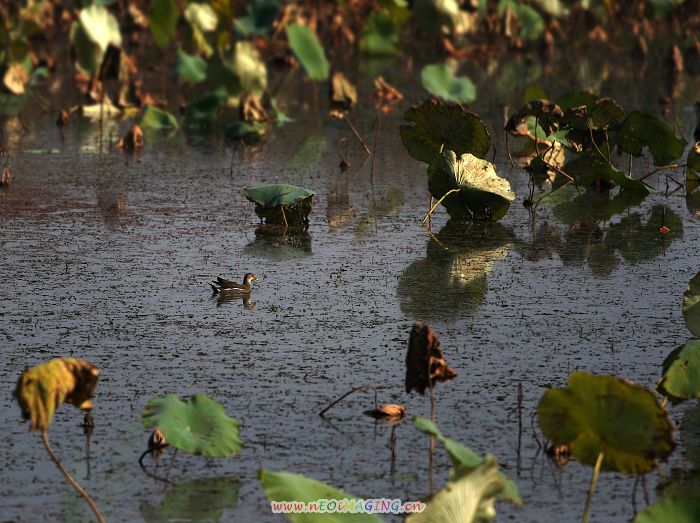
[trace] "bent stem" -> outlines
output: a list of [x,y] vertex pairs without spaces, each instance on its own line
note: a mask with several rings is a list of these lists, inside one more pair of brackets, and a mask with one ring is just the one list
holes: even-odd
[[426,215],[421,222],[421,224],[424,224],[427,219],[431,216],[435,209],[446,197],[455,192],[459,192],[461,190],[458,188],[454,189],[451,189],[445,194],[433,205],[432,206]]
[[47,431],[44,430],[40,432],[42,440],[47,451],[51,458],[74,489],[82,496],[94,513],[99,523],[106,523],[106,521],[95,503],[90,496],[77,482],[70,474],[53,451],[49,443]]
[[591,504],[593,495],[596,485],[601,468],[604,457],[604,452],[600,452],[597,457],[588,493],[582,519],[582,523],[588,523]]
[[345,115],[344,119],[359,144],[361,144],[365,151],[368,156],[371,156],[372,153],[356,129],[347,117]]

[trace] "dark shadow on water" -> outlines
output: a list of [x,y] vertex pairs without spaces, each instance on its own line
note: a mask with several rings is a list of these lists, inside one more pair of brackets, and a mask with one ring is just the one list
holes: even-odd
[[512,231],[497,223],[485,223],[481,222],[467,223],[450,220],[440,231],[429,239],[426,248],[426,257],[410,264],[400,277],[397,289],[401,310],[405,314],[428,321],[437,319],[449,321],[472,314],[482,302],[487,290],[487,278],[494,264],[508,255],[514,238]]
[[276,261],[295,259],[310,256],[312,253],[311,241],[312,239],[310,234],[302,229],[298,228],[287,228],[274,225],[260,225],[255,230],[255,239],[246,246],[243,250],[245,254]]
[[167,490],[160,502],[156,505],[146,501],[141,502],[139,509],[144,520],[148,522],[175,521],[219,521],[225,509],[235,507],[241,485],[239,481],[229,477],[217,477],[197,479],[179,484]]

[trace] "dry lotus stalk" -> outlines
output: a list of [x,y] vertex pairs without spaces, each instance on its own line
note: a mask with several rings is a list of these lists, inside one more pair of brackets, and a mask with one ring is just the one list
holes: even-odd
[[409,346],[406,359],[406,374],[405,383],[406,391],[410,393],[414,388],[418,393],[423,394],[426,388],[430,388],[430,382],[440,382],[454,379],[457,375],[453,369],[447,364],[442,353],[438,336],[427,325],[417,322],[413,325],[409,340]]
[[138,124],[134,124],[116,145],[117,148],[122,148],[131,151],[142,149],[145,143],[143,132]]
[[90,400],[99,376],[99,369],[86,360],[71,358],[57,358],[27,370],[20,376],[15,393],[24,418],[31,420],[31,430],[44,431],[48,430],[54,412],[64,402],[85,410],[90,410],[93,406]]
[[153,431],[149,437],[148,442],[148,450],[152,455],[157,464],[159,462],[163,452],[163,449],[168,446],[168,444],[164,435],[160,429],[157,426]]
[[375,90],[373,94],[374,105],[377,110],[382,113],[391,113],[396,109],[403,98],[402,93],[385,81],[382,76],[375,78],[374,82]]

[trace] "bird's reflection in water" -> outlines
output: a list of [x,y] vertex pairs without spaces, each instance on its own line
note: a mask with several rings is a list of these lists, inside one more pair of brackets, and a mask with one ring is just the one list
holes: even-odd
[[217,307],[228,304],[234,302],[241,301],[244,308],[249,310],[255,308],[256,302],[251,300],[251,296],[249,294],[245,295],[235,294],[215,294],[211,297],[216,299],[216,303]]

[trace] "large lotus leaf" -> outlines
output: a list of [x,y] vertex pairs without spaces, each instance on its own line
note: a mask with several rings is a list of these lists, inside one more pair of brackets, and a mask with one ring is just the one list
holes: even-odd
[[505,477],[498,472],[498,466],[494,457],[488,455],[482,465],[472,469],[464,467],[459,467],[455,469],[446,486],[427,501],[427,506],[423,512],[410,513],[405,523],[484,523],[492,521],[496,517],[495,504],[496,497],[505,489]]
[[255,204],[255,212],[268,223],[297,225],[304,224],[312,208],[312,201],[315,193],[307,189],[289,184],[269,184],[244,188],[244,193],[247,199]]
[[451,64],[433,64],[425,66],[421,72],[421,79],[423,86],[428,92],[445,100],[460,103],[468,103],[473,101],[476,97],[476,87],[468,76],[463,76],[460,77],[455,75],[455,67]]
[[430,164],[442,151],[451,150],[458,155],[469,153],[479,158],[483,158],[489,151],[491,144],[491,140],[487,127],[477,115],[466,110],[458,104],[445,103],[435,99],[431,99],[409,108],[404,115],[404,119],[416,125],[404,125],[400,127],[400,134],[403,144],[414,159]]
[[581,463],[593,465],[600,453],[604,453],[602,469],[631,474],[643,474],[653,470],[657,459],[662,459],[669,455],[674,448],[673,429],[666,412],[660,405],[651,391],[613,376],[595,376],[585,372],[574,372],[569,379],[567,389],[549,389],[540,400],[538,407],[539,420],[545,437],[557,445],[568,445],[572,453]]
[[583,91],[574,91],[565,94],[559,97],[556,102],[561,108],[564,111],[571,108],[583,106],[590,106],[595,104],[599,97],[591,93]]
[[669,398],[671,402],[675,404],[689,399],[700,398],[700,340],[690,340],[684,345],[671,352],[664,362],[663,367],[662,377],[656,388],[659,392]]
[[315,33],[307,26],[296,24],[290,24],[286,26],[286,33],[291,49],[299,62],[312,80],[321,81],[328,79],[330,67],[323,49]]
[[590,185],[601,179],[617,185],[626,191],[647,194],[655,192],[655,189],[641,181],[632,178],[609,163],[601,159],[597,154],[589,153],[582,153],[565,164],[563,170],[575,179],[579,185]]
[[64,402],[82,409],[92,409],[92,404],[90,400],[99,376],[99,369],[86,360],[71,358],[56,358],[50,361],[31,368],[23,372],[18,381],[15,392],[15,396],[20,406],[24,418],[31,420],[31,429],[37,431],[44,431],[48,430],[54,412]]
[[[300,474],[285,472],[274,472],[263,469],[258,473],[262,488],[269,500],[275,502],[315,502],[321,499],[334,500],[355,499],[352,495],[321,482],[306,477]],[[324,523],[337,522],[360,523],[381,523],[381,519],[375,515],[364,513],[355,513],[350,512],[322,513],[287,513],[288,518],[295,523]]]
[[635,156],[641,156],[644,147],[648,147],[656,166],[663,166],[671,163],[682,155],[687,143],[685,139],[676,136],[671,128],[664,122],[654,116],[635,111],[628,115],[622,123],[620,129],[611,135],[612,141],[617,144],[626,152]]
[[442,204],[447,210],[451,217],[479,221],[496,221],[504,216],[516,195],[511,190],[509,182],[496,174],[493,164],[467,153],[458,158],[454,151],[448,150],[431,163],[428,169],[428,186],[433,198],[442,199],[450,190],[459,189],[458,193],[452,193],[442,200]]
[[690,281],[683,297],[683,314],[687,327],[693,335],[700,338],[700,272],[698,272]]
[[166,46],[171,39],[176,33],[177,21],[179,17],[179,12],[176,0],[151,0],[149,4],[149,27],[153,37],[157,45],[162,48]]
[[142,503],[139,508],[144,520],[149,522],[160,523],[167,521],[208,522],[215,522],[220,520],[224,510],[236,506],[240,482],[226,476],[220,477],[197,479],[180,484],[166,491],[165,495],[158,506],[154,506],[147,502]]
[[151,399],[142,411],[142,418],[146,428],[160,428],[169,444],[185,452],[199,454],[208,457],[226,457],[236,455],[242,448],[239,432],[239,422],[234,418],[228,417],[222,405],[203,394],[196,394],[185,403],[173,394]]
[[636,515],[632,523],[697,523],[700,519],[700,498],[696,495],[681,495],[669,497],[647,507]]
[[177,119],[170,113],[150,105],[145,105],[141,121],[141,126],[145,128],[160,129],[174,129],[178,127]]
[[567,110],[563,120],[570,127],[577,130],[586,131],[590,129],[597,131],[607,130],[616,124],[618,120],[624,116],[624,111],[614,100],[607,98],[597,100],[593,104],[576,107],[572,107]]
[[[459,467],[469,469],[473,469],[483,464],[484,460],[478,456],[470,449],[459,442],[453,439],[444,436],[435,423],[426,418],[418,417],[414,417],[413,422],[415,427],[419,430],[427,434],[435,437],[444,447],[447,452],[454,467]],[[503,491],[499,494],[499,498],[509,500],[517,504],[521,504],[522,500],[519,495],[517,485],[503,476],[505,480]]]

